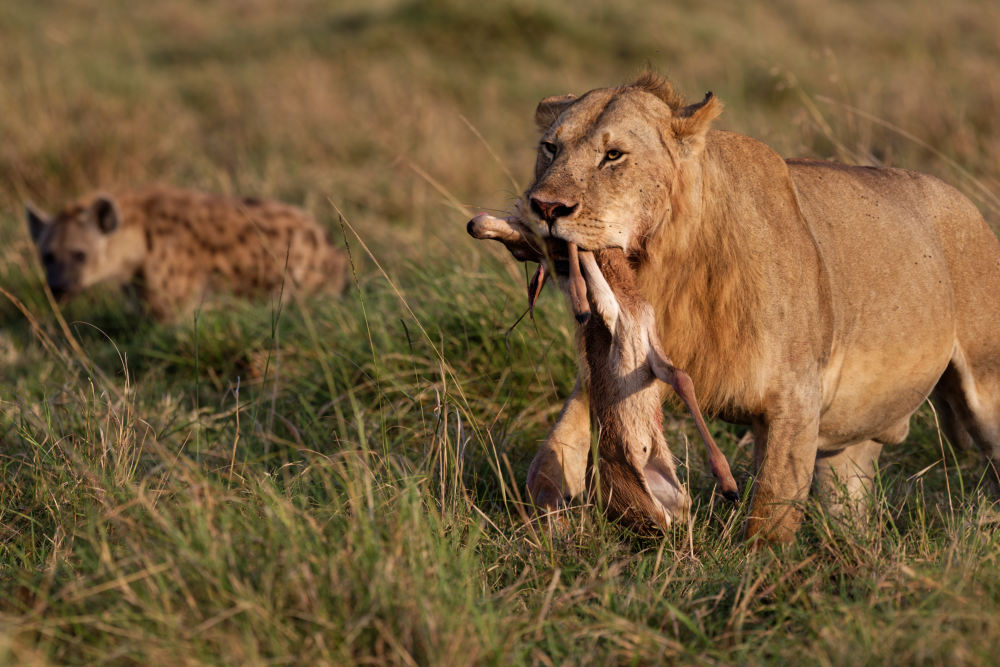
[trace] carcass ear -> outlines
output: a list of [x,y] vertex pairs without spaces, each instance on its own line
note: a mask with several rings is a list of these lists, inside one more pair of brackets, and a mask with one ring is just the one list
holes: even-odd
[[120,225],[120,217],[118,209],[112,198],[106,195],[99,195],[90,206],[96,223],[101,232],[105,234],[109,234],[115,231]]
[[699,151],[704,145],[704,139],[710,127],[712,121],[722,113],[723,104],[709,91],[701,102],[681,108],[670,122],[675,137],[693,153]]
[[588,288],[598,314],[611,334],[614,335],[620,311],[620,306],[612,288],[603,275],[592,252],[588,251],[579,252],[580,266],[586,275]]
[[571,94],[566,95],[546,97],[538,104],[535,114],[535,121],[537,126],[541,132],[545,132],[567,108],[577,100],[576,96]]
[[29,203],[25,203],[25,211],[26,221],[28,225],[30,235],[33,242],[37,243],[45,229],[49,226],[50,222],[47,215],[37,209]]

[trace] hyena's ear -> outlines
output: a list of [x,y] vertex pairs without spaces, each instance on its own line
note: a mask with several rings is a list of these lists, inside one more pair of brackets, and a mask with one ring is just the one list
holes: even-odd
[[91,205],[91,211],[98,227],[104,234],[109,234],[115,231],[120,225],[120,217],[118,208],[111,197],[106,195],[99,195]]
[[38,242],[42,234],[50,223],[48,216],[29,203],[25,203],[25,214],[30,236],[35,243]]
[[536,109],[535,116],[535,121],[537,126],[541,132],[545,132],[558,118],[566,109],[576,101],[576,96],[571,94],[547,97],[540,101]]
[[723,105],[712,92],[707,92],[703,101],[681,108],[671,120],[671,128],[676,138],[692,153],[698,153],[704,145],[705,137],[713,120],[722,113]]

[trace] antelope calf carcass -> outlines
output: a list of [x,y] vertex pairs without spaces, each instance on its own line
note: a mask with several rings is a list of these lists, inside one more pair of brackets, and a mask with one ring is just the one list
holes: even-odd
[[662,350],[656,334],[652,307],[639,294],[631,267],[622,250],[579,251],[575,244],[540,244],[516,218],[500,219],[482,213],[468,223],[468,232],[476,238],[500,241],[526,258],[542,262],[529,287],[529,304],[532,308],[551,265],[566,270],[555,270],[578,323],[582,372],[588,391],[593,422],[599,430],[597,473],[587,478],[599,481],[599,488],[607,514],[639,528],[653,526],[664,528],[687,515],[691,500],[677,476],[674,462],[663,434],[660,381],[672,386],[691,412],[708,452],[710,465],[726,498],[736,498],[738,491],[726,460],[714,442],[700,413],[690,377],[673,365]]
[[[692,383],[686,373],[674,367],[662,350],[656,334],[652,308],[639,294],[631,267],[620,248],[593,252],[581,251],[579,257],[588,300],[594,313],[581,327],[580,342],[589,392],[592,418],[598,429],[598,474],[589,476],[590,480],[597,479],[604,506],[609,515],[637,527],[653,525],[666,529],[673,521],[686,517],[690,504],[689,496],[677,477],[673,457],[667,445],[662,428],[661,392],[657,380],[671,385],[689,408],[707,449],[710,465],[725,497],[736,498],[738,491],[726,460],[709,433],[698,407]],[[575,302],[576,291],[570,278],[571,302]],[[571,277],[576,273],[571,260]]]

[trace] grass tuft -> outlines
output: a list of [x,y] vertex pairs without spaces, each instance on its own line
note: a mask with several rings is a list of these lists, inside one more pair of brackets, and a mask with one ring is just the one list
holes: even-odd
[[[502,251],[466,236],[467,210],[504,211],[530,177],[536,138],[531,119],[538,98],[625,81],[648,63],[661,69],[694,99],[710,88],[728,105],[719,126],[761,138],[783,153],[906,167],[934,173],[962,188],[997,226],[1000,132],[996,2],[835,6],[804,0],[725,8],[697,3],[514,2],[473,8],[457,1],[161,3],[138,12],[123,2],[0,3],[0,254],[0,663],[232,663],[378,664],[758,662],[993,664],[1000,631],[1000,521],[977,458],[944,442],[929,407],[917,413],[906,445],[886,449],[867,521],[836,520],[813,502],[795,545],[751,552],[740,538],[748,498],[732,506],[719,499],[683,416],[668,420],[668,436],[694,498],[694,517],[657,540],[611,525],[587,502],[568,509],[554,531],[525,523],[523,480],[534,449],[553,421],[573,382],[572,321],[554,292],[542,295],[534,320],[523,319],[525,274]],[[286,199],[311,209],[353,256],[356,281],[344,298],[246,302],[214,298],[191,320],[155,326],[115,290],[97,289],[60,309],[49,299],[21,216],[26,199],[50,210],[86,190],[154,182]],[[747,492],[753,460],[742,429],[715,422],[712,429]]]

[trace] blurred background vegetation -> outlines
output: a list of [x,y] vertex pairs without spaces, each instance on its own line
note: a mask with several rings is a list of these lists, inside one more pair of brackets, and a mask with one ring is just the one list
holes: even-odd
[[[679,0],[671,3],[531,0],[475,4],[457,0],[215,1],[40,0],[0,3],[0,284],[8,293],[0,305],[0,657],[8,662],[396,662],[400,663],[758,661],[991,663],[1000,637],[1000,571],[995,516],[977,489],[979,464],[940,441],[929,410],[917,416],[910,444],[886,452],[873,525],[836,525],[816,510],[796,547],[782,554],[749,554],[740,547],[741,508],[716,506],[705,467],[682,446],[690,431],[680,419],[669,427],[698,503],[696,522],[659,541],[641,540],[578,510],[555,536],[524,525],[518,503],[527,464],[572,384],[571,321],[555,295],[544,296],[536,323],[513,325],[524,309],[523,272],[499,250],[466,237],[469,212],[506,210],[530,178],[535,149],[534,106],[541,97],[623,83],[648,66],[665,74],[692,100],[712,89],[727,105],[718,127],[758,137],[783,154],[910,168],[936,174],[971,196],[996,230],[1000,214],[1000,4],[990,0],[864,2]],[[225,303],[172,326],[154,326],[113,290],[96,290],[57,312],[48,301],[23,219],[24,201],[50,210],[87,191],[156,182],[283,199],[311,209],[356,261],[356,285],[342,301]],[[740,429],[715,423],[719,439],[745,482],[751,461]]]

